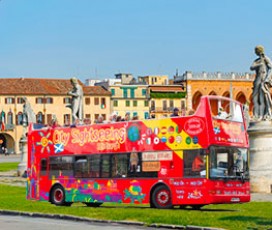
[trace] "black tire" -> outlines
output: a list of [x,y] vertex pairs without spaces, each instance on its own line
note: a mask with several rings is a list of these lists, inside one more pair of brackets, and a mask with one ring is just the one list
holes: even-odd
[[102,205],[104,203],[102,202],[84,202],[85,205],[89,207],[98,207]]
[[191,205],[192,209],[195,210],[199,210],[205,205]]
[[172,203],[171,194],[170,190],[165,185],[161,185],[157,187],[156,187],[152,194],[151,201],[151,207],[153,207],[161,209],[169,209],[173,207]]
[[61,185],[58,185],[54,186],[51,192],[51,203],[56,205],[59,206],[69,206],[72,204],[70,203],[66,203],[65,200],[65,193],[64,189]]

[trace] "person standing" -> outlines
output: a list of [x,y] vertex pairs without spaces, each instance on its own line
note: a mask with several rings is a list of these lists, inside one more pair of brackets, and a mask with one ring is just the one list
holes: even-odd
[[178,108],[174,108],[173,111],[173,113],[169,116],[171,117],[175,117],[179,116],[179,109]]
[[260,120],[264,119],[266,115],[267,115],[271,108],[271,104],[270,103],[269,98],[267,98],[267,82],[269,82],[269,71],[272,67],[271,61],[270,60],[264,53],[264,47],[260,45],[259,45],[255,47],[255,53],[258,57],[253,63],[250,68],[250,70],[255,71],[256,75],[255,79],[253,83],[253,102],[254,106],[253,111],[254,119],[259,120]]

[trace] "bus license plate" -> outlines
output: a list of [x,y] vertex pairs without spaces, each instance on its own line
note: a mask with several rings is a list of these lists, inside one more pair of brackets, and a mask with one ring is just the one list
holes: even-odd
[[240,198],[233,198],[232,197],[231,202],[240,202]]

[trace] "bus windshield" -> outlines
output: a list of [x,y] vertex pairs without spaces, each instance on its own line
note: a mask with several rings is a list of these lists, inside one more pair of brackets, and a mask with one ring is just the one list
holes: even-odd
[[248,156],[248,149],[244,148],[215,146],[211,146],[210,149],[209,172],[209,177],[212,179],[217,179],[221,178],[226,179],[240,179],[244,180],[245,179],[249,179]]

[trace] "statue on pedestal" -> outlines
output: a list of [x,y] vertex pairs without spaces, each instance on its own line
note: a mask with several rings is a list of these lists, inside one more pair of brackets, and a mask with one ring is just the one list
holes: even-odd
[[22,124],[23,128],[22,137],[21,137],[19,142],[21,155],[21,161],[18,166],[18,170],[17,172],[18,176],[21,176],[26,177],[27,161],[27,127],[29,124],[30,123],[35,123],[36,121],[36,116],[29,102],[25,96],[24,98],[23,113]]
[[254,120],[264,120],[271,119],[272,117],[272,102],[270,93],[270,89],[272,85],[272,83],[270,71],[272,67],[271,61],[270,60],[264,53],[264,47],[259,45],[255,47],[255,52],[258,57],[253,63],[250,68],[250,70],[254,70],[256,72],[256,76],[254,81],[253,84],[253,106],[254,104],[253,110]]
[[75,77],[74,77],[70,79],[71,84],[73,85],[73,89],[67,93],[72,96],[72,100],[70,105],[66,106],[72,109],[72,122],[74,123],[77,121],[82,122],[83,118],[83,90],[78,81]]

